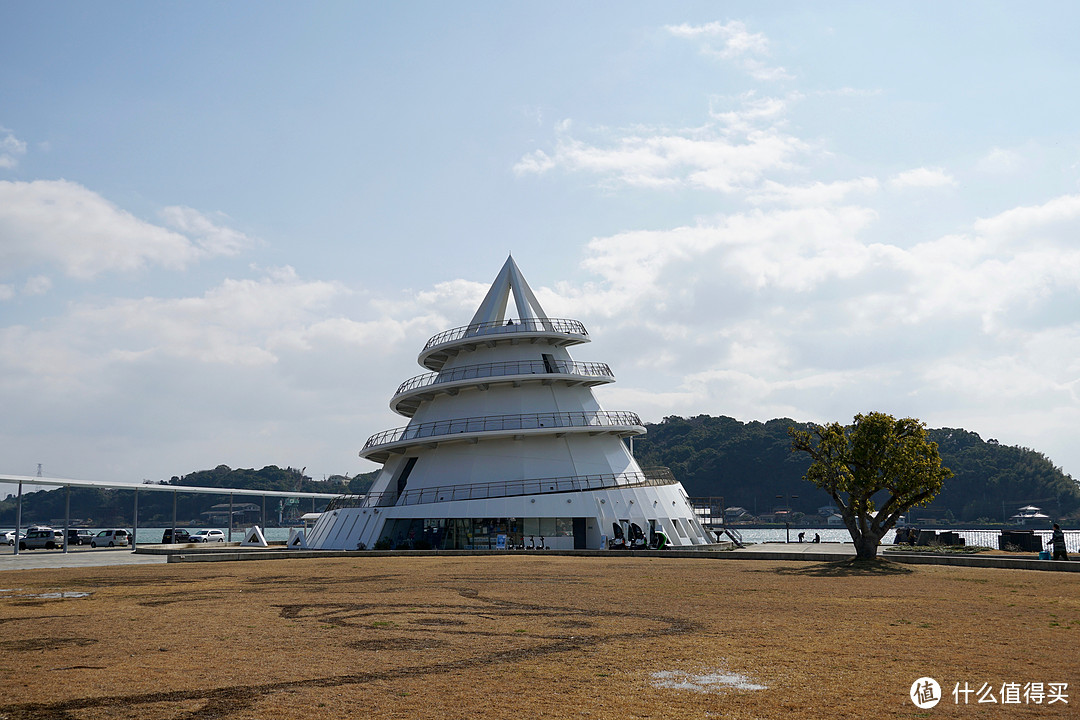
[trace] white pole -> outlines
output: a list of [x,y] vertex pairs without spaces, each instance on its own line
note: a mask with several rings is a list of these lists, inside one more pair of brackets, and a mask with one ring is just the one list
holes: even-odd
[[14,545],[14,554],[19,555],[19,538],[21,530],[22,500],[22,482],[20,478],[18,486],[18,494],[16,518],[16,523]]
[[63,552],[68,553],[70,518],[70,485],[65,485],[65,510],[64,531]]
[[131,544],[132,552],[134,552],[137,539],[138,513],[138,507],[139,491],[137,487],[134,491],[133,529],[131,539]]

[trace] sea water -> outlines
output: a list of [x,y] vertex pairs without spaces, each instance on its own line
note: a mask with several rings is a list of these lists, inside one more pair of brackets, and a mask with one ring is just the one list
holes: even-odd
[[[821,535],[821,542],[840,543],[853,543],[850,534],[846,528],[799,528],[793,527],[788,530],[781,528],[759,529],[741,529],[736,527],[742,538],[744,543],[787,542],[797,543],[799,532],[805,533],[803,542],[812,542],[816,533]],[[959,537],[964,539],[967,546],[982,546],[997,549],[1001,529],[966,529],[952,531]],[[1072,553],[1080,552],[1080,532],[1065,531],[1067,550]],[[1034,530],[1035,534],[1042,537],[1044,549],[1049,547],[1052,530]],[[893,545],[895,537],[895,530],[890,530],[882,540],[882,545]],[[951,531],[946,527],[934,527],[936,532]]]

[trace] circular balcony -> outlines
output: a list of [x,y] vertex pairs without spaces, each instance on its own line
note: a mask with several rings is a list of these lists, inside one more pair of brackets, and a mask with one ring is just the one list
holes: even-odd
[[458,367],[436,373],[423,374],[407,380],[400,385],[390,402],[390,409],[406,417],[412,417],[421,403],[430,400],[440,393],[454,394],[465,388],[485,389],[494,384],[510,384],[517,386],[526,382],[540,382],[546,384],[560,382],[571,386],[582,385],[590,387],[615,381],[608,364],[565,361],[524,360],[507,362],[478,364]]
[[553,477],[479,483],[468,483],[413,489],[407,489],[401,496],[392,491],[362,495],[344,495],[331,500],[326,512],[351,507],[376,507],[413,505],[465,500],[471,500],[623,488],[673,485],[678,482],[667,467],[653,467],[627,472]]
[[559,346],[575,345],[589,341],[588,334],[583,324],[575,320],[547,318],[529,318],[474,324],[445,331],[430,338],[417,359],[420,365],[434,371],[441,370],[449,358],[464,350],[468,351],[482,345],[493,347],[500,342],[542,342]]
[[359,456],[382,464],[393,454],[402,453],[413,446],[434,446],[446,442],[477,442],[481,440],[550,435],[560,436],[571,433],[610,434],[625,437],[646,433],[645,427],[636,413],[624,411],[581,411],[577,412],[539,413],[484,416],[443,420],[414,424],[381,432],[369,437]]

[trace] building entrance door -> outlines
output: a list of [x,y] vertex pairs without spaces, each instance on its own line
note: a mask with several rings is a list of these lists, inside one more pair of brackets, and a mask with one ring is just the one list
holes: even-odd
[[573,524],[574,549],[587,549],[587,518],[581,517],[573,517]]

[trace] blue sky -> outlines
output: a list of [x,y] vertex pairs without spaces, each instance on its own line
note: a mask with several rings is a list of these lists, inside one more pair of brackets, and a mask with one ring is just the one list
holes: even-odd
[[20,3],[0,0],[0,407],[0,472],[99,479],[158,479],[217,465],[306,467],[313,477],[375,469],[356,455],[368,434],[406,423],[386,408],[396,384],[423,371],[414,360],[430,334],[466,323],[510,251],[551,315],[582,319],[594,337],[574,358],[609,362],[619,382],[597,392],[605,408],[634,410],[652,422],[667,415],[724,414],[743,419],[849,420],[857,412],[881,410],[1038,449],[1075,476],[1080,470],[1080,317],[1080,144],[1075,3],[318,3]]

